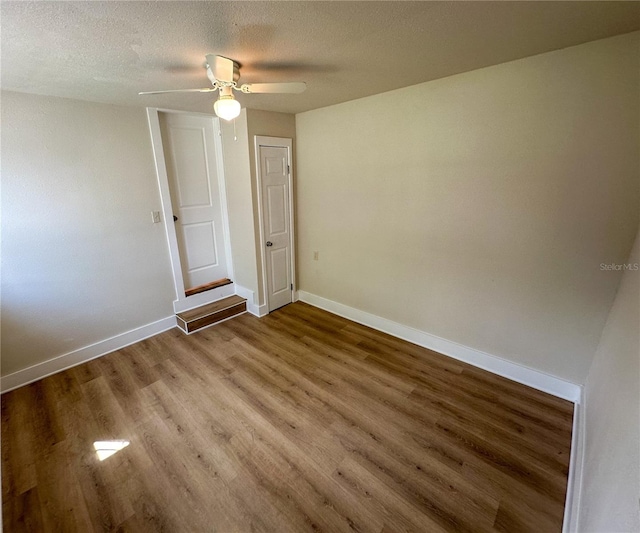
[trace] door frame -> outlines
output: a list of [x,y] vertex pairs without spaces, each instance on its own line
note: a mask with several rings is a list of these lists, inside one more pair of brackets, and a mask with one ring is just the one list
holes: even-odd
[[267,275],[264,230],[264,220],[262,190],[262,176],[260,160],[260,146],[287,148],[288,177],[289,201],[289,208],[290,248],[291,252],[290,257],[291,281],[291,300],[293,304],[297,299],[297,285],[295,265],[296,261],[294,213],[294,198],[292,149],[293,143],[292,138],[286,138],[255,135],[254,140],[255,162],[257,189],[258,219],[260,246],[260,255],[261,267],[260,272],[262,279],[262,299],[268,314],[269,305],[268,296],[268,284]]
[[176,299],[173,303],[174,312],[178,313],[216,300],[234,293],[233,285],[228,285],[212,291],[208,291],[190,296],[185,296],[185,284],[182,272],[180,255],[174,221],[170,189],[160,125],[160,113],[170,113],[201,117],[211,119],[214,137],[214,148],[216,156],[216,167],[221,204],[222,226],[226,256],[227,272],[228,278],[233,280],[233,269],[230,240],[226,187],[222,154],[221,134],[219,118],[205,113],[186,112],[160,108],[151,108],[146,108],[156,172],[160,193],[163,220],[167,238],[171,265],[176,295]]

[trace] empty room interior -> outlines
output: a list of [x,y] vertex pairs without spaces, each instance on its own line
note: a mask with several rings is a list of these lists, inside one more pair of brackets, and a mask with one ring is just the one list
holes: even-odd
[[0,2],[2,525],[6,532],[567,532],[639,532],[640,524],[640,2],[182,1],[24,1]]

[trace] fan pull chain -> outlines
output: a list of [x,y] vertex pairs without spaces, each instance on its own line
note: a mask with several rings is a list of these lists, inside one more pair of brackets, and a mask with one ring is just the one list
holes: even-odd
[[234,133],[234,141],[237,141],[236,126],[236,120],[234,117],[233,121]]

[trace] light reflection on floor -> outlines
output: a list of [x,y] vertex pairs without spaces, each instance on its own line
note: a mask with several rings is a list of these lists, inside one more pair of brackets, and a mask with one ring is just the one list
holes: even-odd
[[130,444],[130,442],[125,440],[112,440],[108,441],[98,441],[94,442],[94,447],[99,460],[102,461],[118,452]]

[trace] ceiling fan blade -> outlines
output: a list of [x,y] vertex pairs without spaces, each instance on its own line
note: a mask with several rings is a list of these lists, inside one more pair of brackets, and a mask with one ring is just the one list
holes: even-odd
[[295,94],[304,92],[306,89],[306,83],[302,82],[284,82],[280,83],[255,83],[243,84],[240,88],[243,92],[252,93],[290,93]]
[[238,64],[232,60],[218,55],[208,54],[205,57],[209,69],[216,80],[223,82],[235,82],[239,77]]
[[217,88],[203,88],[201,89],[185,89],[167,90],[153,91],[139,92],[138,95],[149,95],[166,93],[189,92],[194,92],[205,93],[217,91]]

